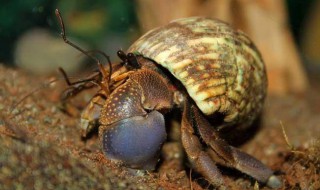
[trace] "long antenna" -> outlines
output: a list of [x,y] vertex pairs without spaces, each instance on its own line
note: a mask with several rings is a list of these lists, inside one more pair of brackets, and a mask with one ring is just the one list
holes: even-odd
[[[56,17],[57,17],[61,27],[61,37],[63,38],[64,42],[68,44],[84,54],[88,57],[97,62],[99,68],[103,68],[102,63],[101,65],[100,60],[90,54],[90,51],[86,51],[84,50],[67,39],[65,29],[64,23],[60,12],[57,8],[55,11]],[[104,53],[105,52],[99,51],[95,51],[105,56],[108,61],[109,65],[109,69],[110,73],[109,75],[111,75],[112,69],[111,62],[109,56]],[[100,70],[102,73],[106,71]]]
[[26,99],[32,95],[33,94],[39,91],[44,88],[48,87],[51,84],[59,80],[60,79],[54,79],[50,81],[49,82],[44,84],[37,88],[33,90],[27,94],[17,102],[11,106],[10,113],[12,113],[14,109]]
[[60,24],[61,28],[61,37],[63,38],[64,42],[68,44],[84,54],[88,57],[92,59],[98,63],[99,65],[100,63],[99,59],[91,55],[86,51],[85,51],[81,48],[70,41],[68,40],[66,36],[64,23],[59,10],[57,9],[56,8],[55,13],[56,15]]
[[91,52],[95,53],[99,53],[100,54],[106,58],[109,64],[109,73],[110,73],[108,78],[108,82],[110,82],[111,78],[111,74],[113,69],[112,68],[112,64],[109,56],[104,52],[100,50],[90,50],[92,51],[87,51],[87,53],[91,53]]
[[[67,39],[65,29],[64,23],[60,12],[57,8],[55,11],[55,13],[61,27],[61,37],[63,38],[64,42],[81,52],[93,60],[98,64],[100,72],[105,75],[106,75],[105,69],[104,68],[100,62],[100,60],[90,54],[90,53],[95,52],[99,53],[104,56],[107,60],[109,65],[109,71],[108,82],[110,82],[111,75],[112,71],[112,65],[109,56],[103,52],[98,50],[90,51],[86,51],[82,49]],[[17,102],[12,105],[10,111],[10,113],[12,113],[14,109],[26,99],[35,93],[55,82],[59,80],[60,79],[55,79],[53,80],[48,82],[33,90],[27,94],[21,99]],[[97,74],[95,74],[90,77],[86,79],[75,82],[71,82],[68,77],[65,71],[61,68],[59,68],[59,69],[68,85],[70,86],[81,83],[88,82],[92,82]]]

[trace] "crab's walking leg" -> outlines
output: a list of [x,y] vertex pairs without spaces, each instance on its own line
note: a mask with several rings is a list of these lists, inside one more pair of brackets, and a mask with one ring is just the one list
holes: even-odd
[[81,124],[80,122],[82,136],[85,137],[96,127],[98,126],[98,121],[100,117],[100,113],[105,101],[105,99],[103,95],[102,94],[98,94],[92,98],[89,103],[82,112],[81,115]]
[[211,158],[218,158],[223,161],[222,163],[227,166],[235,168],[242,172],[247,174],[258,180],[260,182],[264,183],[273,188],[277,188],[281,186],[281,181],[272,173],[274,172],[258,160],[246,153],[236,148],[229,145],[223,140],[218,137],[217,133],[213,127],[209,123],[200,112],[196,106],[192,105],[190,108],[191,121],[194,125],[192,126],[197,128],[200,135],[203,140],[211,149],[211,153],[216,154]]
[[181,134],[182,144],[187,154],[190,161],[196,170],[199,172],[207,179],[213,184],[218,187],[222,186],[224,183],[222,176],[215,164],[213,160],[211,158],[208,153],[203,150],[202,151],[202,146],[200,142],[193,129],[193,122],[190,113],[190,108],[187,102],[184,107],[182,122],[181,129]]

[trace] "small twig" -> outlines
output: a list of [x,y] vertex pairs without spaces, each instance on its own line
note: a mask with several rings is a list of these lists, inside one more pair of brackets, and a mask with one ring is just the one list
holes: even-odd
[[285,139],[287,146],[291,149],[289,150],[293,150],[293,147],[290,143],[287,135],[285,131],[284,126],[281,120],[280,119],[280,123],[282,130],[283,135]]
[[289,141],[288,137],[284,128],[284,126],[281,120],[280,119],[280,124],[282,129],[283,135],[285,139],[286,143],[290,150],[290,151],[294,153],[305,154],[305,153],[301,151],[297,151],[295,147],[292,145],[291,144]]

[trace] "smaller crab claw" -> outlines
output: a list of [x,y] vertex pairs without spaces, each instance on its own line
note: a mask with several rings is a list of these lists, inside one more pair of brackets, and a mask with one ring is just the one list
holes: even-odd
[[121,120],[108,126],[106,126],[102,134],[102,142],[103,150],[106,156],[110,159],[123,164],[128,167],[134,168],[145,169],[149,170],[154,168],[158,160],[158,155],[163,143],[166,139],[165,123],[164,118],[162,114],[156,111],[153,111],[145,116],[136,116]]

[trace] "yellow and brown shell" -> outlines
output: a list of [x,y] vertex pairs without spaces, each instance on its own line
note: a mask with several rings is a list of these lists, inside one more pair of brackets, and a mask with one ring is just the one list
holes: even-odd
[[225,123],[234,123],[243,122],[250,124],[261,111],[265,96],[267,85],[267,81],[264,63],[259,52],[249,38],[242,32],[234,29],[224,22],[207,18],[195,17],[176,20],[165,26],[157,28],[148,32],[135,42],[128,50],[128,52],[133,52],[153,60],[167,69],[184,85],[189,95],[195,102],[201,111],[206,115],[211,115],[218,112],[225,115],[224,120]]

